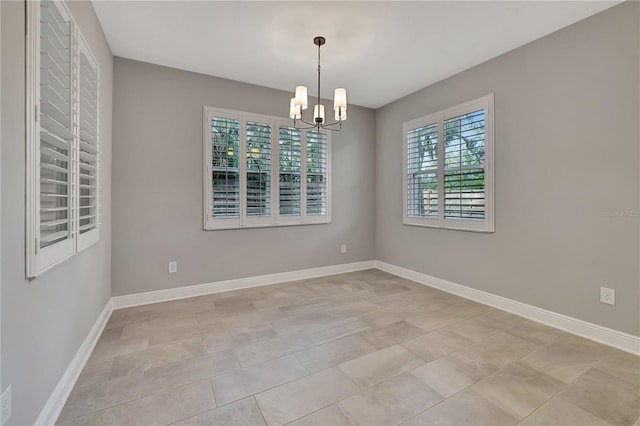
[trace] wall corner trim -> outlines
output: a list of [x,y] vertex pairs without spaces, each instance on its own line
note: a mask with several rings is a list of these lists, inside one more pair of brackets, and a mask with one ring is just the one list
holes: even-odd
[[113,308],[112,300],[109,299],[85,339],[82,343],[41,411],[34,424],[39,426],[44,425],[54,425],[62,410],[80,374],[88,360],[111,315]]
[[640,356],[640,336],[636,336],[561,314],[530,305],[449,281],[380,261],[375,261],[375,268],[419,283],[428,286],[497,308],[570,333]]
[[304,279],[326,276],[375,268],[375,260],[333,265],[323,267],[278,273],[202,284],[134,294],[112,297],[113,308],[117,309],[186,298],[209,294],[255,287]]

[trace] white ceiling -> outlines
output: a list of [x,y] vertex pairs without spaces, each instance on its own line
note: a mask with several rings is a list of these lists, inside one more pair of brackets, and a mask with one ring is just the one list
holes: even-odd
[[120,1],[92,0],[114,55],[294,92],[295,85],[307,85],[310,95],[316,96],[316,74],[317,48],[311,40],[317,35],[326,36],[327,43],[322,49],[322,96],[332,99],[334,87],[346,87],[350,103],[376,108],[610,7],[620,1],[439,1],[317,2],[219,1]]

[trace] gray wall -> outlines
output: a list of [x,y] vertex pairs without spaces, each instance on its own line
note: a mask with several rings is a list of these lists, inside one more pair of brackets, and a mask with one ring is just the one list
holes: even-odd
[[[218,231],[204,231],[202,215],[202,106],[206,105],[263,114],[286,117],[291,93],[115,57],[114,62],[114,129],[112,288],[115,296],[280,272],[374,259],[374,199],[375,127],[373,110],[350,105],[348,120],[342,132],[332,134],[332,224]],[[178,274],[168,275],[166,266],[169,260],[178,260]],[[347,253],[340,254],[340,243],[347,243]]]
[[[639,49],[639,2],[627,2],[396,101],[376,111],[376,255],[379,260],[639,336],[639,258],[639,220],[638,216],[608,217],[606,211],[633,210],[637,214],[639,207]],[[402,123],[489,93],[495,93],[495,163],[496,233],[490,234],[402,226]],[[599,303],[599,286],[616,288],[616,307]]]
[[101,206],[101,231],[100,242],[31,282],[25,281],[25,113],[25,2],[2,1],[2,47],[2,109],[2,162],[1,166],[2,198],[2,310],[2,390],[12,384],[13,398],[13,414],[9,424],[24,425],[33,423],[110,296],[110,281],[111,223],[110,216],[112,75],[113,58],[90,2],[68,2],[69,7],[99,62],[101,71]]

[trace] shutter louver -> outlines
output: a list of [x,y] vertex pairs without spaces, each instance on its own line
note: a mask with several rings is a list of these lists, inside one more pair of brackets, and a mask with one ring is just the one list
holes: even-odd
[[485,110],[482,109],[444,120],[444,174],[445,204],[444,215],[445,219],[485,220]]
[[288,215],[292,216],[301,214],[301,132],[294,128],[280,125],[279,130],[279,211],[280,215]]
[[75,108],[73,101],[72,74],[74,70],[71,52],[71,32],[70,21],[64,18],[55,5],[49,1],[43,1],[40,6],[40,100],[39,132],[40,144],[40,165],[39,170],[40,182],[39,247],[44,248],[67,239],[71,238],[72,210],[72,171]]
[[438,123],[434,123],[407,131],[407,213],[409,217],[438,218],[438,158],[437,154],[438,138]]
[[269,217],[271,214],[271,125],[264,123],[248,121],[246,126],[247,130],[246,151],[246,173],[247,179],[246,184],[247,198],[246,213],[248,217]]
[[239,161],[240,139],[240,120],[234,119],[213,117],[211,124],[212,175],[212,210],[213,218],[240,218],[240,182]]
[[78,202],[78,233],[83,234],[97,228],[98,187],[97,189],[98,177],[98,83],[97,67],[84,51],[81,51],[79,57],[79,103],[80,107],[79,116],[79,150],[78,191],[79,195]]
[[312,131],[308,131],[307,136],[307,160],[306,165],[307,169],[306,196],[306,215],[327,215],[327,136],[325,132]]

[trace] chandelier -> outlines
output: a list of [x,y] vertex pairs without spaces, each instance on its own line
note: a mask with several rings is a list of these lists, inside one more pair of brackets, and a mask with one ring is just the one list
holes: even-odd
[[307,109],[308,105],[307,87],[303,86],[296,86],[295,95],[290,102],[290,116],[294,121],[294,127],[300,130],[317,128],[317,130],[324,129],[334,131],[341,131],[342,123],[347,117],[347,108],[346,89],[342,88],[335,89],[334,98],[334,102],[335,122],[330,123],[326,121],[324,107],[320,102],[320,77],[321,73],[320,56],[320,51],[321,47],[326,41],[325,37],[318,36],[313,39],[314,44],[318,46],[318,67],[317,102],[314,108],[313,121],[308,121],[302,118],[302,111]]

